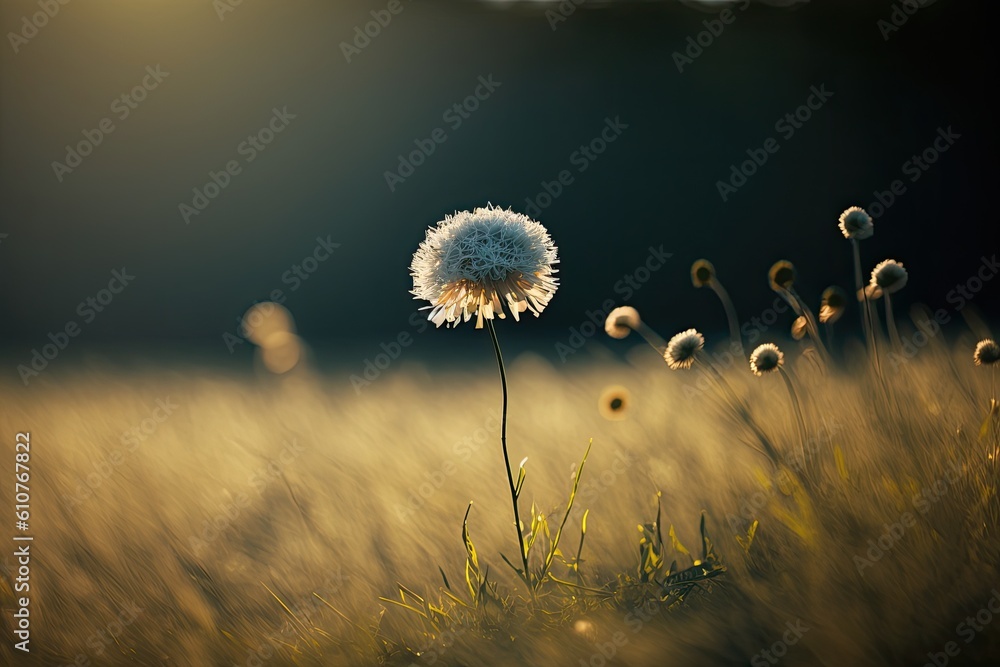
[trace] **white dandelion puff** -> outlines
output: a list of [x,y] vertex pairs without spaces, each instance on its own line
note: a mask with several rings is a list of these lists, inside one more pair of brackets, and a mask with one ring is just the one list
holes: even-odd
[[870,285],[881,289],[883,293],[892,293],[896,292],[906,285],[908,274],[902,263],[889,259],[878,264],[872,272]]
[[517,321],[521,312],[530,311],[537,317],[549,303],[558,286],[554,265],[558,262],[557,249],[546,229],[539,223],[522,214],[489,205],[449,216],[430,229],[414,255],[410,270],[413,278],[415,298],[427,300],[431,310],[428,319],[438,326],[445,322],[452,326],[476,316],[476,328],[482,328],[484,319],[505,318],[505,306]]
[[983,339],[977,345],[974,354],[974,362],[976,366],[990,366],[996,364],[1000,359],[1000,345],[992,339]]
[[674,335],[667,344],[663,357],[671,370],[687,369],[691,367],[695,360],[695,356],[704,346],[704,337],[696,329],[690,329]]
[[752,353],[750,359],[750,368],[755,375],[760,376],[777,370],[784,364],[784,356],[780,349],[775,345],[771,343],[766,343],[757,347]]
[[873,235],[873,224],[871,216],[863,209],[856,206],[852,206],[844,211],[839,218],[839,227],[845,238],[861,240],[869,238]]

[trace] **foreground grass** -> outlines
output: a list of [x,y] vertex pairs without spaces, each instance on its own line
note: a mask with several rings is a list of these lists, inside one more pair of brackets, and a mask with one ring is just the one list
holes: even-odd
[[[1000,624],[974,619],[1000,588],[997,467],[988,457],[994,432],[980,432],[988,411],[989,373],[971,366],[965,344],[956,355],[936,341],[915,358],[891,368],[883,390],[862,371],[821,374],[806,361],[792,362],[806,424],[808,460],[798,475],[776,475],[711,390],[695,391],[696,374],[670,373],[647,349],[630,357],[634,364],[595,363],[566,370],[529,356],[510,363],[511,461],[528,458],[523,498],[558,528],[576,468],[591,438],[593,443],[552,576],[534,602],[498,554],[517,555],[510,543],[509,502],[498,443],[496,382],[490,372],[433,372],[418,366],[395,368],[357,397],[345,380],[300,373],[279,383],[166,371],[126,375],[88,373],[23,388],[4,386],[0,433],[32,432],[34,485],[33,658],[38,664],[317,665],[360,664],[532,665],[789,664],[922,664],[952,641],[960,652],[948,664],[969,664],[1000,654]],[[800,436],[783,387],[737,367],[723,371],[784,455],[798,450]],[[683,570],[702,557],[701,514],[724,574],[680,592],[640,582],[640,539],[660,532],[664,539],[663,566]],[[481,571],[495,587],[488,603],[474,605],[466,588],[462,518],[472,500],[468,523]],[[608,384],[623,384],[632,394],[627,420],[607,422],[597,412],[597,397]],[[11,625],[13,558],[7,557],[0,582],[3,624]],[[581,519],[588,509],[587,534],[577,573],[562,564],[577,557]],[[2,661],[19,660],[5,638],[0,650]],[[0,491],[10,498],[7,475]]]

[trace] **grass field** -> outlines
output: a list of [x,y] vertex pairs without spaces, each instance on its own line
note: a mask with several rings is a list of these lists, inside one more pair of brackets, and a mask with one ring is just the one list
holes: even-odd
[[[594,440],[550,575],[534,601],[499,553],[518,561],[498,434],[499,388],[489,357],[461,372],[403,363],[357,395],[344,381],[304,369],[266,380],[177,368],[107,374],[92,370],[31,387],[4,386],[0,424],[5,440],[30,430],[32,478],[31,660],[2,642],[3,664],[146,665],[608,665],[721,664],[869,665],[926,664],[979,664],[1000,654],[1000,623],[991,623],[1000,604],[996,429],[988,424],[991,370],[972,366],[970,336],[948,343],[939,335],[906,362],[883,363],[884,386],[876,380],[860,354],[826,371],[792,352],[786,363],[800,397],[807,438],[802,444],[785,387],[775,375],[755,378],[743,363],[717,366],[784,458],[804,448],[805,464],[776,474],[724,397],[695,370],[671,371],[648,347],[629,350],[627,364],[610,360],[555,367],[534,354],[508,361],[511,464],[528,457],[521,506],[526,524],[535,502],[555,537],[578,463]],[[640,576],[640,538],[657,555],[656,532],[664,541],[655,579],[681,573],[704,557],[699,524],[703,511],[717,576],[665,588]],[[487,584],[474,604],[467,584],[462,519],[471,500],[468,527]],[[0,589],[5,637],[12,637],[17,564],[7,549]],[[612,384],[628,390],[620,421],[603,418],[597,402]],[[590,510],[578,573],[563,563],[575,560],[584,510]],[[539,567],[548,539],[541,535],[531,566]],[[13,497],[10,474],[0,484],[4,499]]]

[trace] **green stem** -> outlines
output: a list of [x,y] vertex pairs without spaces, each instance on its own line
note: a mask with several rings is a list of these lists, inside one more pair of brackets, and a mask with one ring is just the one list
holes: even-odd
[[505,369],[499,344],[492,318],[487,320],[487,327],[490,333],[498,365],[502,388],[502,406],[501,441],[513,509],[514,521],[517,534],[517,538],[523,569],[523,575],[524,581],[529,591],[533,593],[524,542],[521,532],[521,522],[519,516],[517,493],[511,469],[506,439],[508,394]]

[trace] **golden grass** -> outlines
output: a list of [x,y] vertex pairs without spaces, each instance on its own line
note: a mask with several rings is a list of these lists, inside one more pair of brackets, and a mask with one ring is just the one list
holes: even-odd
[[[994,431],[979,435],[989,404],[989,373],[973,367],[964,346],[954,355],[938,341],[886,375],[887,399],[863,371],[821,373],[812,364],[790,358],[813,454],[801,476],[776,475],[711,389],[691,397],[697,372],[672,372],[646,348],[630,353],[630,364],[602,362],[557,368],[532,355],[510,362],[510,461],[528,458],[522,513],[534,502],[557,528],[576,468],[591,438],[594,443],[565,533],[563,555],[575,557],[581,516],[590,509],[581,570],[585,586],[609,592],[603,598],[552,583],[553,594],[532,613],[522,585],[499,557],[501,551],[517,562],[510,527],[510,503],[498,438],[499,388],[488,357],[467,371],[436,371],[404,363],[356,396],[345,379],[300,372],[280,382],[184,371],[56,376],[29,388],[2,386],[1,434],[31,430],[33,495],[32,648],[40,664],[289,665],[394,664],[571,665],[752,664],[798,620],[809,629],[783,660],[789,664],[858,665],[919,664],[954,640],[962,650],[954,665],[1000,650],[1000,623],[985,627],[967,645],[955,628],[1000,589],[996,466],[986,458]],[[662,492],[663,537],[671,527],[696,558],[701,511],[726,572],[670,609],[652,602],[637,612],[622,583],[637,576],[640,526],[655,520],[657,491]],[[380,600],[399,597],[398,584],[447,611],[439,565],[459,598],[465,594],[462,517],[470,500],[469,526],[480,564],[512,610],[452,615],[456,624],[442,636],[413,613]],[[783,455],[798,452],[800,435],[781,382],[752,377],[743,365],[723,373]],[[856,558],[908,511],[915,520],[883,557],[860,573]],[[629,390],[628,420],[605,421],[596,408],[603,389],[615,383]],[[159,398],[178,406],[130,452],[121,436],[151,416]],[[6,625],[13,607],[9,556],[0,589]],[[946,492],[934,503],[914,499],[940,479]],[[552,574],[575,583],[575,575],[556,561]],[[143,610],[125,624],[121,615],[131,604]],[[5,638],[0,663],[15,654]],[[745,502],[758,522],[739,517]],[[670,552],[683,569],[692,559]],[[12,497],[7,475],[0,493]]]

